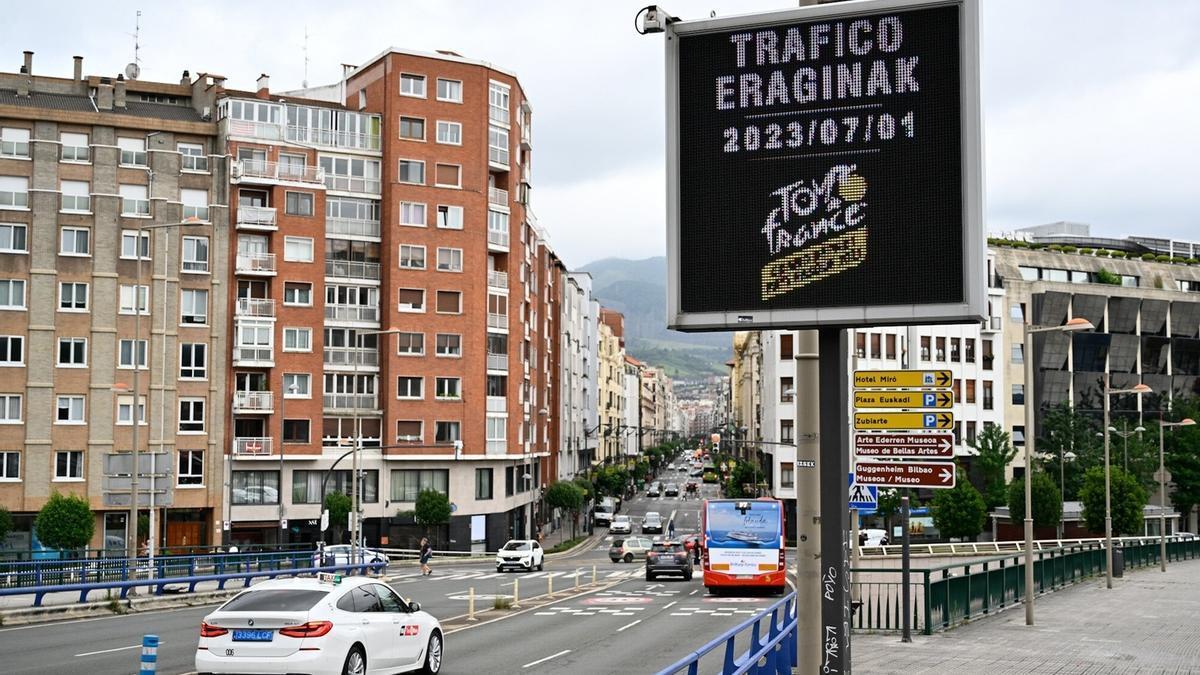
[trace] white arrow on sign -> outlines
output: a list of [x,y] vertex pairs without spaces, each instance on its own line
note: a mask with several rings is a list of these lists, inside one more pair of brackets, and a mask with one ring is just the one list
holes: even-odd
[[954,479],[954,475],[949,469],[943,468],[939,476],[943,483],[950,483]]

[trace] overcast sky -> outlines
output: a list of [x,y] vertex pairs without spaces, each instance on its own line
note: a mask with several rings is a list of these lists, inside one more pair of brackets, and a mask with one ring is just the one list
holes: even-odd
[[[258,73],[269,73],[275,90],[298,88],[304,76],[304,32],[307,23],[310,85],[336,81],[342,63],[359,64],[389,46],[420,50],[448,49],[516,71],[534,108],[534,210],[566,264],[576,267],[606,256],[641,258],[664,253],[663,40],[634,33],[632,20],[641,3],[522,0],[518,2],[381,2],[358,6],[294,0],[283,4],[248,2],[155,3],[83,2],[25,3],[7,9],[0,25],[0,70],[17,71],[23,49],[35,50],[35,73],[70,76],[72,54],[83,54],[86,74],[117,74],[132,57],[136,8],[143,8],[141,39],[142,79],[176,81],[183,70],[224,73],[233,87],[251,88]],[[1099,0],[983,0],[983,81],[988,226],[994,231],[1066,219],[1090,223],[1097,235],[1145,234],[1200,240],[1197,169],[1189,163],[1200,154],[1200,3],[1190,0],[1139,2]],[[664,7],[682,20],[791,7],[795,2],[764,0],[749,2],[670,0]]]

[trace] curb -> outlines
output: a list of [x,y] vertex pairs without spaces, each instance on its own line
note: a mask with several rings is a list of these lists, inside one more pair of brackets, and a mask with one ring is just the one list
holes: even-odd
[[124,600],[118,599],[15,609],[0,610],[0,624],[6,627],[45,623],[68,619],[99,618],[141,612],[215,604],[230,598],[245,589],[240,588],[222,591],[209,591],[187,594],[165,594],[161,596],[141,596],[129,597]]

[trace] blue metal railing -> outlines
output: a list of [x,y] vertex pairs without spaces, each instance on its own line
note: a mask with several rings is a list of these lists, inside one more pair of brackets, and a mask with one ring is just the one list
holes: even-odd
[[[685,657],[660,671],[657,675],[672,675],[686,669],[688,675],[697,675],[703,657],[721,646],[725,646],[721,675],[739,675],[743,673],[754,675],[774,674],[779,675],[790,675],[797,660],[797,636],[796,593],[792,592],[754,616],[730,629]],[[749,629],[749,646],[739,653],[737,644],[738,637]],[[767,633],[763,636],[762,621],[769,618]]]
[[148,557],[131,559],[123,558],[96,558],[65,560],[34,560],[15,562],[0,562],[0,589],[32,587],[78,583],[134,580],[140,578],[165,578],[194,576],[198,574],[221,574],[233,572],[296,570],[313,568],[315,554],[311,551],[284,551],[286,552],[221,553]]

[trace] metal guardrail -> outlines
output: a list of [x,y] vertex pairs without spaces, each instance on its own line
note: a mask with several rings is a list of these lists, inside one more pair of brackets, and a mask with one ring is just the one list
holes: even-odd
[[[686,669],[688,675],[698,675],[701,658],[724,645],[723,665],[718,672],[724,675],[734,675],[743,673],[789,675],[797,661],[797,636],[796,593],[792,592],[749,619],[728,630],[685,657],[658,672],[658,675],[671,675]],[[737,648],[738,636],[749,630],[749,646],[739,653]],[[762,623],[763,619],[768,619],[766,635],[763,635]]]
[[[1024,552],[1023,540],[1010,540],[1012,541],[969,542],[922,544],[911,544],[910,549],[911,555],[952,555],[997,554],[1013,552]],[[1105,540],[1101,538],[1064,539],[1060,540],[1037,540],[1033,542],[1035,551],[1040,550],[1046,551],[1090,544],[1102,544]],[[902,551],[902,544],[889,544],[885,546],[860,547],[860,557],[869,558],[900,556]],[[1137,544],[1149,541],[1158,542],[1158,537],[1114,537],[1114,541],[1124,545],[1128,543]]]
[[134,580],[141,578],[175,578],[207,573],[221,574],[233,571],[245,572],[312,568],[314,553],[311,549],[277,552],[231,553],[213,553],[197,555],[172,555],[129,559],[122,557],[102,557],[72,560],[36,560],[0,563],[0,589],[37,587],[49,585]]

